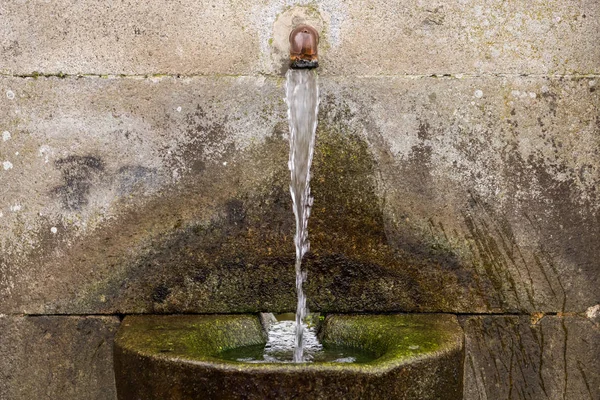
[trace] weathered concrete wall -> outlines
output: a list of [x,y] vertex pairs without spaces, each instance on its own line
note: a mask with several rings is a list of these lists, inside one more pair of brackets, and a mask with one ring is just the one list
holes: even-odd
[[493,316],[481,317],[469,317],[466,323],[465,399],[596,399],[600,391],[600,357],[600,329],[589,319],[573,316],[515,316],[511,317]]
[[[294,305],[291,237],[293,233],[288,186],[285,108],[280,79],[217,77],[178,79],[167,77],[158,79],[47,78],[3,78],[2,89],[15,94],[14,99],[4,98],[1,124],[8,134],[2,144],[4,190],[2,194],[4,231],[0,313],[222,312],[292,310]],[[308,260],[311,277],[307,286],[314,309],[340,311],[545,312],[582,312],[599,301],[598,244],[600,237],[597,185],[600,174],[599,97],[594,79],[519,78],[410,79],[400,78],[321,78],[322,100],[314,173],[315,206],[311,222],[313,259]]]
[[322,29],[320,50],[323,73],[339,75],[365,75],[487,73],[546,74],[597,73],[600,50],[596,45],[597,33],[600,29],[600,11],[596,1],[478,1],[460,0],[444,1],[326,0],[318,2],[273,0],[261,1],[199,1],[185,0],[174,3],[152,0],[142,3],[125,3],[114,0],[102,2],[61,0],[57,1],[9,1],[2,4],[3,36],[0,70],[6,73],[29,74],[34,72],[75,74],[82,73],[105,74],[277,74],[281,69],[281,53],[276,45],[280,35],[287,36],[290,31],[273,33],[278,18],[287,19],[286,11],[294,4],[307,4],[306,16]]
[[113,339],[119,324],[118,317],[35,316],[14,316],[0,315],[0,398],[8,400],[17,399],[74,399],[111,400],[116,398],[112,359]]
[[[598,398],[597,306],[600,302],[600,46],[600,4],[592,1],[466,1],[439,2],[327,1],[292,9],[293,2],[195,2],[124,4],[120,2],[12,1],[0,4],[0,225],[0,311],[7,338],[0,349],[13,356],[0,362],[0,371],[14,371],[1,388],[9,399],[44,397],[18,383],[38,367],[53,377],[54,364],[40,361],[46,354],[61,365],[68,365],[70,346],[81,346],[82,358],[72,359],[79,381],[60,378],[68,397],[110,398],[114,393],[108,356],[86,363],[96,346],[84,340],[70,344],[80,320],[99,321],[92,340],[110,340],[116,317],[47,317],[60,325],[60,339],[45,346],[31,363],[11,346],[45,343],[32,315],[206,312],[286,311],[294,308],[291,200],[288,193],[286,105],[283,100],[287,33],[292,24],[307,21],[321,30],[320,63],[321,107],[312,183],[315,203],[311,217],[308,294],[311,309],[325,311],[411,311],[496,315],[466,319],[466,398]],[[551,314],[530,325],[537,313]],[[66,359],[51,356],[67,348]],[[559,361],[531,363],[547,356]]]

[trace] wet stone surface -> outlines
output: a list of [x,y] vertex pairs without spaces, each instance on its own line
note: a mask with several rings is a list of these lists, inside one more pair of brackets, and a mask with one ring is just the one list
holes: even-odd
[[[290,313],[271,321],[265,325],[263,316],[260,317],[268,337],[266,344],[248,346],[230,349],[220,353],[219,357],[227,360],[254,363],[289,363],[293,361],[296,338],[296,330],[295,315]],[[318,316],[309,315],[304,327],[303,340],[303,361],[311,363],[331,362],[336,363],[364,363],[372,361],[376,358],[376,354],[361,348],[336,345],[329,343],[323,344],[317,337],[317,332],[323,326]]]

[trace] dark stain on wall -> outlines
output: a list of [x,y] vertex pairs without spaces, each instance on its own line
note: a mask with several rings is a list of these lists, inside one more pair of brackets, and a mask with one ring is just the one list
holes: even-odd
[[154,288],[152,295],[152,300],[155,302],[160,303],[164,303],[167,298],[171,292],[171,291],[166,285],[161,283]]
[[72,211],[79,210],[88,204],[88,197],[93,181],[103,173],[105,169],[104,163],[102,159],[98,157],[89,155],[84,156],[72,155],[67,157],[56,160],[54,165],[62,172],[63,185],[57,187],[53,189],[53,193],[59,196],[65,209]]
[[[219,203],[210,221],[198,222],[185,219],[165,229],[165,233],[155,238],[147,249],[124,267],[125,275],[117,275],[107,280],[101,291],[107,301],[94,307],[110,308],[143,303],[154,312],[219,312],[292,311],[295,307],[293,238],[294,226],[287,165],[289,143],[275,135],[252,150],[250,164],[230,163],[231,169],[214,169],[233,176],[212,178],[208,170],[192,180],[205,179],[224,186],[216,190],[229,196]],[[377,191],[375,160],[366,141],[359,135],[331,123],[329,117],[343,119],[349,116],[326,114],[319,127],[311,184],[315,198],[309,225],[310,253],[306,256],[305,267],[308,272],[306,287],[310,308],[315,311],[398,311],[437,310],[441,304],[465,299],[446,299],[457,283],[470,286],[469,278],[451,249],[435,245],[406,231],[387,231],[382,202]],[[260,159],[261,179],[243,190],[239,184],[240,171],[249,168]],[[157,202],[151,212],[140,212],[141,218],[166,212],[173,204]],[[181,207],[191,207],[197,188],[190,191]],[[89,299],[99,299],[99,293],[89,292]]]

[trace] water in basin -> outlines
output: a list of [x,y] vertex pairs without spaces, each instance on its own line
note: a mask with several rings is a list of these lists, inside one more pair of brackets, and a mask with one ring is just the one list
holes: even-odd
[[[268,332],[268,340],[266,344],[254,345],[235,348],[222,352],[219,357],[226,360],[250,363],[289,363],[294,362],[294,355],[296,335],[296,321],[283,319],[270,324]],[[305,325],[303,347],[304,351],[303,362],[362,363],[373,361],[376,357],[374,354],[363,349],[331,344],[321,344],[317,337],[315,325]]]

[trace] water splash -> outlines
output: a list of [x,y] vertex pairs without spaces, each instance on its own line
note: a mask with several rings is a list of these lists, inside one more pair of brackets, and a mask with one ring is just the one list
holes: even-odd
[[[268,334],[268,341],[264,348],[265,359],[272,362],[281,362],[278,360],[285,359],[289,360],[291,358],[293,362],[297,362],[294,358],[296,351],[296,331],[297,324],[293,321],[279,321],[271,324]],[[303,361],[308,361],[314,358],[314,355],[322,351],[323,347],[319,342],[316,335],[316,330],[314,326],[308,328],[305,324],[304,329],[302,352]],[[289,357],[289,349],[293,349],[294,353],[292,357]]]
[[[267,345],[253,345],[228,349],[219,354],[219,358],[233,361],[258,364],[263,363],[293,363],[296,323],[292,320],[277,320],[269,324]],[[316,333],[317,328],[314,324],[305,326],[304,337],[304,357],[303,362],[328,363],[366,363],[374,360],[377,356],[366,349],[341,346],[331,343],[324,347],[318,340]]]
[[319,101],[317,75],[314,70],[299,70],[289,69],[286,75],[286,101],[288,105],[288,115],[290,131],[290,155],[288,165],[291,175],[291,182],[290,187],[296,224],[295,242],[296,252],[295,268],[296,272],[296,287],[298,299],[297,303],[295,344],[293,362],[303,362],[304,324],[303,322],[307,312],[306,305],[306,300],[303,290],[303,284],[306,279],[306,271],[302,271],[302,258],[309,251],[308,230],[308,221],[313,200],[310,194],[310,171],[314,150],[315,136]]

